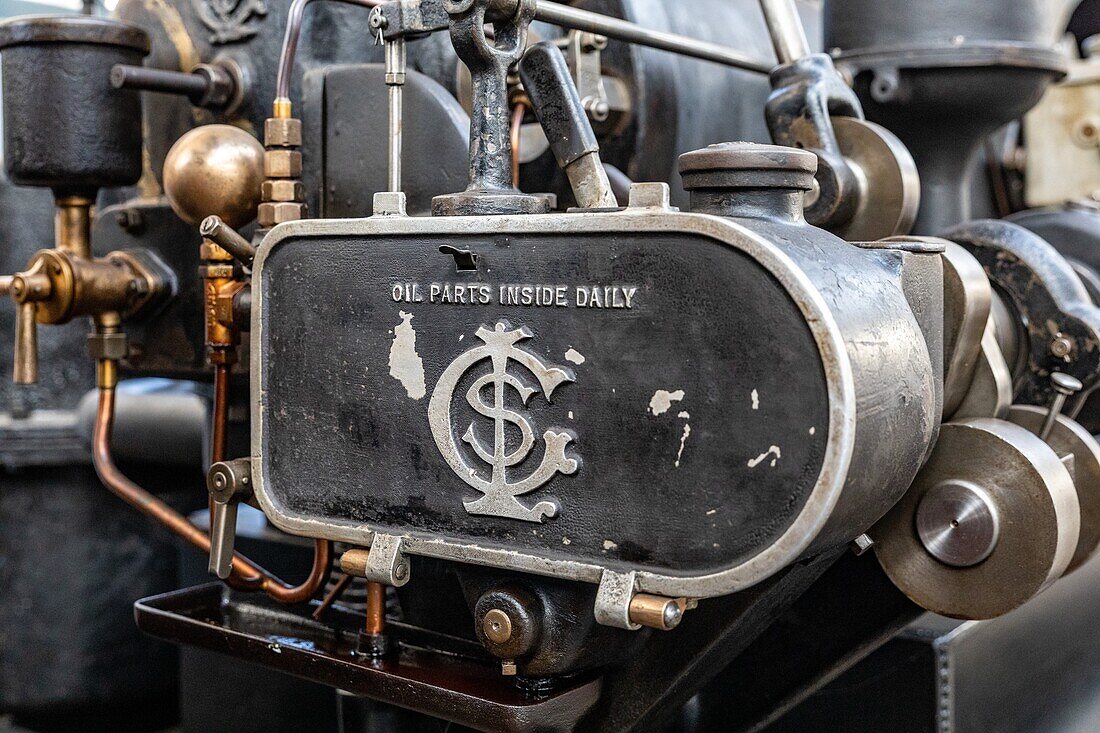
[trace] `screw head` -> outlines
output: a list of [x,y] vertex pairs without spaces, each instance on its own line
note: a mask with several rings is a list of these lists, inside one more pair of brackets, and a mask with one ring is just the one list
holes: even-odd
[[487,639],[495,644],[503,644],[507,642],[511,639],[513,630],[512,621],[508,614],[501,610],[495,608],[489,610],[485,615],[483,621],[482,628]]
[[663,618],[664,626],[670,630],[678,626],[683,616],[683,612],[679,604],[675,601],[670,600],[666,605],[663,612]]

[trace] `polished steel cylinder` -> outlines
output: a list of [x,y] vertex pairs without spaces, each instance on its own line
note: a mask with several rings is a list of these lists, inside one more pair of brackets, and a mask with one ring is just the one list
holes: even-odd
[[794,0],[760,0],[760,5],[763,12],[779,64],[786,64],[809,55],[810,47],[799,15]]

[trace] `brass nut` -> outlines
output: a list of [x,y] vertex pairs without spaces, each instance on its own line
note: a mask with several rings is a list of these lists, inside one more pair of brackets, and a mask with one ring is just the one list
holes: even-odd
[[229,345],[221,344],[208,344],[209,347],[207,356],[208,360],[211,365],[232,365],[238,362],[237,349]]
[[495,608],[488,611],[485,615],[483,621],[483,631],[487,639],[494,644],[503,644],[511,640],[513,628],[511,619],[506,612]]
[[212,264],[199,267],[199,275],[205,279],[233,279],[237,273],[234,264]]
[[264,131],[264,142],[267,147],[296,147],[302,145],[302,122],[296,118],[269,118],[265,120]]
[[295,178],[300,176],[302,172],[302,155],[300,151],[292,150],[266,150],[264,156],[264,173],[266,178]]
[[290,202],[301,201],[304,197],[304,186],[301,181],[292,179],[279,179],[275,180],[265,180],[262,184],[261,190],[262,200],[270,202]]
[[205,239],[200,246],[200,259],[210,261],[232,261],[232,256],[220,246],[210,240]]
[[288,202],[266,202],[259,205],[258,212],[258,223],[260,227],[267,228],[285,222],[298,220],[306,217],[308,209],[304,203]]
[[104,334],[92,334],[87,337],[88,354],[94,359],[107,359],[120,360],[126,357],[128,353],[128,344],[126,335],[122,333],[108,333]]

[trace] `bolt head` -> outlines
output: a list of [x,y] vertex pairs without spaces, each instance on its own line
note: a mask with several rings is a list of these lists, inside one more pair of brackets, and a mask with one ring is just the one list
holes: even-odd
[[486,637],[489,641],[495,644],[503,644],[507,642],[511,639],[513,630],[512,620],[507,613],[502,610],[494,608],[489,610],[484,617],[482,627]]
[[675,601],[669,601],[666,605],[663,612],[663,620],[665,628],[670,630],[678,626],[683,616],[683,612],[679,604]]

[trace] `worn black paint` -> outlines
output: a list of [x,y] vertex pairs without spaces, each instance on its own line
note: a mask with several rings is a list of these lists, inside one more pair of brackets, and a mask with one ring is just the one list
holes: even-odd
[[142,170],[140,97],[136,91],[113,89],[108,81],[111,67],[118,63],[139,65],[148,51],[148,38],[142,30],[116,22],[77,16],[70,18],[18,18],[0,25],[0,44],[3,67],[4,154],[6,174],[17,184],[53,187],[61,191],[92,192],[100,187],[128,185],[137,182]]
[[[672,572],[711,573],[761,551],[789,525],[818,479],[828,430],[824,374],[811,334],[800,312],[772,277],[747,256],[706,239],[683,235],[630,235],[435,237],[288,240],[277,246],[264,263],[264,472],[269,492],[290,513],[363,525],[383,531],[450,539],[617,566],[637,564]],[[548,362],[573,369],[577,381],[559,387],[550,403],[536,395],[527,413],[537,435],[549,427],[571,428],[578,436],[570,449],[583,463],[574,476],[559,476],[521,500],[528,504],[555,496],[563,507],[560,516],[539,524],[467,514],[461,502],[478,497],[445,463],[432,438],[426,414],[430,394],[443,370],[460,354],[479,344],[474,331],[503,319],[536,333],[524,346]],[[639,286],[634,310],[612,310],[394,303],[392,285],[408,281],[486,282],[499,283],[618,284]],[[423,358],[428,395],[415,401],[389,372],[389,352],[402,312],[411,313],[418,354]],[[451,400],[456,431],[474,422],[483,440],[491,436],[492,422],[468,409],[464,397],[469,384],[488,369],[475,365]],[[437,252],[442,243],[479,252],[482,271],[457,273],[452,257]],[[647,411],[657,389],[685,391],[685,398],[657,417]],[[541,458],[541,442],[514,472],[525,476]],[[783,453],[773,468],[770,455],[753,468],[746,463],[778,445]],[[572,347],[586,357],[583,365],[570,364],[563,356]],[[686,423],[692,425],[678,468],[675,463]],[[759,391],[759,410],[752,409],[752,389]]]

